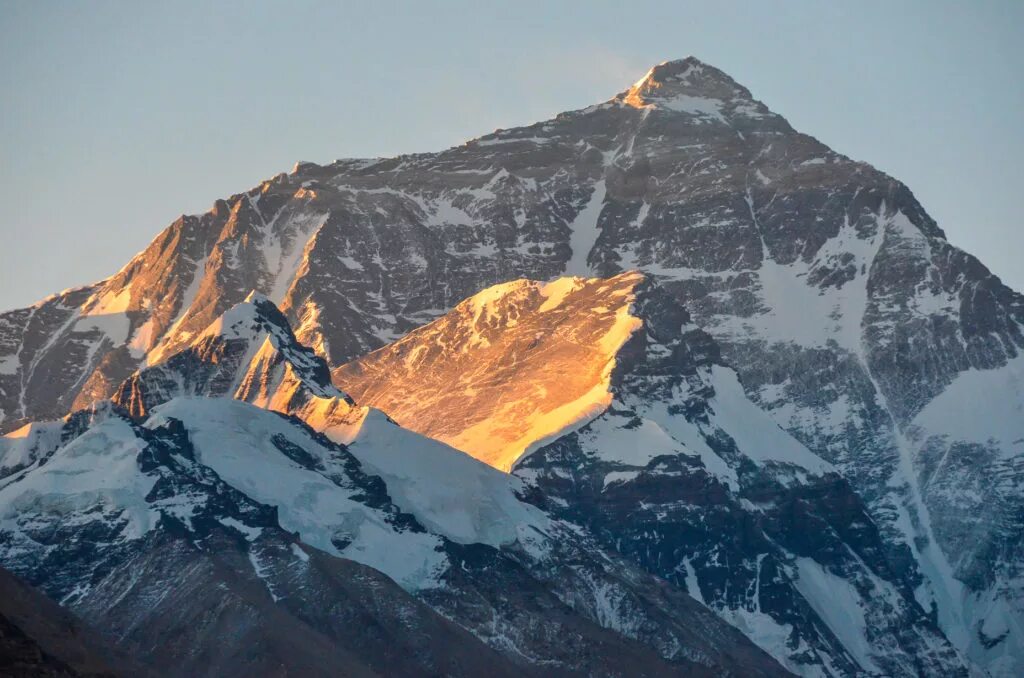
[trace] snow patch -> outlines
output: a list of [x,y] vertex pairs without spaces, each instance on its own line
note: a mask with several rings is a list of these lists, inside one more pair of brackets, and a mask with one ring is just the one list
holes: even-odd
[[570,239],[571,257],[566,265],[565,274],[573,276],[586,276],[591,274],[591,268],[587,259],[599,236],[598,219],[603,208],[606,192],[606,182],[602,179],[595,183],[588,202],[578,214],[570,225]]
[[242,533],[248,541],[252,541],[259,537],[262,533],[262,528],[249,526],[236,519],[229,517],[224,517],[219,520],[222,524],[232,528]]
[[814,610],[853,656],[863,670],[877,674],[883,674],[874,663],[872,655],[872,645],[866,635],[866,623],[863,609],[860,604],[860,595],[847,580],[830,573],[811,558],[797,558],[797,568],[799,577],[796,583],[797,588]]
[[121,312],[99,315],[82,315],[75,324],[74,330],[78,332],[99,331],[112,341],[116,347],[122,345],[128,340],[130,329],[130,321],[126,314]]
[[820,475],[836,470],[832,465],[814,454],[779,426],[772,417],[752,402],[747,396],[734,370],[714,364],[711,368],[711,382],[716,393],[709,403],[715,412],[715,423],[733,438],[741,452],[760,464],[771,461],[797,465],[812,473]]
[[1024,355],[1019,355],[1000,368],[992,370],[971,369],[961,373],[913,419],[912,424],[926,434],[947,436],[951,439],[997,445],[1007,457],[1024,453]]
[[696,117],[709,119],[724,123],[727,122],[721,111],[725,102],[719,99],[678,94],[670,98],[656,100],[655,106],[677,112],[685,113]]
[[350,450],[367,468],[384,479],[393,500],[400,508],[412,514],[428,528],[458,543],[485,543],[496,547],[516,542],[521,527],[529,525],[542,532],[548,531],[550,521],[542,511],[519,500],[513,492],[521,481],[447,445],[400,427],[392,422],[380,411],[371,409]]
[[572,293],[584,287],[582,279],[575,277],[562,277],[537,288],[541,295],[545,297],[545,301],[537,310],[538,313],[543,313],[556,308]]
[[17,355],[10,355],[8,356],[0,357],[0,374],[5,375],[12,375],[17,373],[20,366],[20,362]]
[[128,347],[133,358],[140,359],[145,356],[147,350],[153,338],[153,334],[155,322],[151,316],[145,323],[138,327],[128,344]]

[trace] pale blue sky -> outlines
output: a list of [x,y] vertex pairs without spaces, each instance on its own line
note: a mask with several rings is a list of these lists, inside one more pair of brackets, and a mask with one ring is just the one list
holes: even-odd
[[853,158],[865,160],[906,182],[954,243],[976,254],[1014,288],[1024,289],[1024,234],[1017,202],[1024,183],[1024,2],[795,2],[512,2],[210,3],[0,1],[0,309],[25,305],[53,292],[111,275],[177,215],[205,211],[215,199],[245,189],[303,159],[317,161],[441,149],[497,128],[525,124],[608,98],[641,76],[654,63],[691,54],[726,71],[798,128]]

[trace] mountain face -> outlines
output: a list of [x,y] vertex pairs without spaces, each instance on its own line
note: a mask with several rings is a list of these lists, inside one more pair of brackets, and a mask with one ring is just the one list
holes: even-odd
[[351,408],[356,403],[333,385],[326,362],[311,349],[298,342],[287,320],[274,304],[261,295],[252,292],[242,303],[235,305],[181,349],[155,365],[137,371],[120,385],[111,399],[138,418],[157,405],[179,396],[230,397],[277,411],[296,412],[313,400],[336,401]]
[[[481,674],[630,675],[783,675],[785,671],[742,635],[685,594],[601,548],[583,532],[519,498],[523,483],[436,441],[402,429],[376,411],[365,408],[352,446],[333,443],[293,416],[263,409],[286,401],[301,410],[310,398],[333,399],[354,410],[348,398],[332,386],[322,360],[300,345],[272,303],[253,297],[230,309],[184,349],[127,379],[111,403],[74,413],[62,421],[34,424],[0,441],[0,560],[105,630],[122,648],[169,675],[272,673],[280,666],[303,675]],[[273,376],[294,375],[283,402],[275,388],[259,408],[243,400],[254,375],[270,376],[259,384],[283,384]]]
[[[826,668],[844,675],[867,671],[883,675],[967,675],[963,661],[913,593],[923,579],[908,550],[884,538],[863,503],[837,469],[784,431],[746,396],[734,371],[722,363],[720,348],[664,288],[633,272],[606,279],[565,278],[546,284],[519,280],[484,290],[442,318],[336,371],[336,377],[357,399],[386,409],[397,421],[420,432],[468,443],[462,449],[492,463],[485,444],[475,452],[473,431],[512,432],[489,442],[516,441],[516,450],[530,449],[514,463],[513,474],[524,479],[534,502],[565,519],[586,526],[599,541],[688,592],[742,630],[795,673],[813,673]],[[567,413],[570,426],[553,434],[535,424]]]
[[392,344],[336,369],[334,379],[352,391],[358,402],[381,409],[405,427],[447,443],[505,471],[531,446],[542,440],[552,439],[603,411],[610,403],[609,383],[616,355],[641,322],[630,313],[634,288],[644,277],[630,272],[611,279],[561,278],[546,284],[521,279],[491,287],[457,305],[449,314]]
[[[639,82],[606,102],[523,128],[501,130],[438,153],[297,167],[218,203],[206,214],[180,217],[112,278],[0,315],[0,432],[56,418],[112,396],[139,419],[181,396],[230,396],[298,418],[357,453],[371,424],[391,433],[375,404],[396,420],[518,475],[529,498],[554,519],[585,525],[601,545],[702,598],[792,668],[836,674],[867,671],[932,673],[955,665],[935,627],[971,666],[1000,676],[1024,672],[1024,592],[1021,588],[1024,425],[1024,297],[1007,288],[978,261],[952,245],[903,184],[796,131],[723,72],[691,58],[657,65]],[[255,290],[276,306],[295,332],[281,336],[262,320],[265,335],[244,346],[216,324]],[[657,313],[620,314],[629,277],[584,285],[573,307],[576,282],[510,283],[573,276],[609,278],[636,269],[662,290]],[[843,589],[845,623],[814,607],[815,592]],[[7,454],[11,469],[31,463],[34,448],[23,440]],[[718,526],[688,527],[687,508],[701,515],[717,510]],[[204,365],[204,352],[247,367],[244,373]],[[38,446],[56,445],[63,433],[40,427]],[[872,633],[906,623],[905,630],[883,645]],[[415,402],[416,374],[430,387],[428,405]],[[766,576],[787,592],[767,604]],[[683,313],[692,329],[656,328]],[[751,524],[750,539],[737,539],[732,519]],[[738,562],[765,564],[714,569],[731,552]],[[313,352],[286,356],[292,337]],[[496,300],[518,308],[520,318],[496,311]],[[739,595],[742,581],[757,583],[755,597]],[[538,347],[557,348],[547,365]],[[333,369],[340,391],[322,377]],[[659,493],[675,504],[657,509]],[[754,612],[773,621],[753,626]]]

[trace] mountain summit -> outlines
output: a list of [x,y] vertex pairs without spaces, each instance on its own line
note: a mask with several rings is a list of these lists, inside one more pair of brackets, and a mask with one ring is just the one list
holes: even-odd
[[644,76],[625,92],[615,98],[626,104],[638,108],[652,107],[685,112],[699,112],[702,104],[706,112],[731,102],[735,105],[738,99],[749,103],[752,99],[749,91],[739,85],[723,72],[691,56],[684,59],[663,62],[651,68]]
[[[518,462],[531,472],[533,500],[592,530],[602,530],[604,480],[617,496],[630,505],[650,507],[601,532],[639,564],[697,594],[793,670],[808,674],[874,672],[907,675],[917,653],[908,638],[883,650],[871,629],[894,628],[902,618],[933,625],[952,647],[931,643],[934,674],[971,666],[1002,676],[1024,673],[1024,528],[1018,519],[1024,507],[1024,296],[1008,288],[978,260],[953,245],[904,184],[799,132],[721,71],[692,58],[662,63],[617,97],[531,125],[493,132],[444,152],[303,164],[168,225],[147,248],[109,279],[0,315],[0,432],[87,407],[208,339],[208,330],[255,289],[277,308],[307,352],[289,357],[271,339],[253,394],[300,363],[338,378],[358,366],[395,365],[395,377],[415,384],[416,368],[445,353],[467,369],[458,375],[459,408],[493,421],[493,404],[472,396],[497,392],[481,359],[530,359],[520,374],[503,362],[494,373],[511,378],[543,373],[543,361],[529,350],[552,339],[527,332],[538,324],[540,286],[565,278],[608,278],[636,270],[665,294],[665,317],[686,318],[716,352],[711,371],[687,373],[689,341],[663,342],[680,328],[659,328],[651,345],[668,362],[633,385],[672,383],[674,388],[623,393],[637,419],[620,413],[614,375],[598,403],[609,403],[603,418],[554,416],[544,426],[560,436]],[[705,509],[661,511],[657,502],[738,502],[759,521],[782,520],[769,505],[781,492],[792,507],[817,506],[827,517],[800,525],[803,532],[843,533],[869,555],[858,565],[796,542],[771,552],[779,567],[753,557],[746,571],[749,599],[724,586],[713,564],[733,547],[748,555],[769,553],[698,526]],[[703,436],[728,435],[750,460],[772,458],[771,451],[742,445],[745,420],[768,423],[838,477],[834,490],[758,488],[741,484],[744,471],[725,464],[717,480],[695,481],[686,458],[721,459]],[[620,448],[610,460],[589,454],[634,441],[658,401],[672,407],[677,426],[627,463]],[[814,600],[814,591],[845,591],[840,618],[829,608],[772,609],[773,585],[785,580]],[[437,320],[465,346],[431,346],[417,342]],[[668,521],[704,536],[653,542]],[[524,280],[522,299],[502,293],[499,305],[477,295]],[[883,624],[876,615],[893,586],[903,607]],[[379,385],[352,384],[381,394],[389,389],[386,369]],[[530,420],[545,420],[547,400],[539,397]],[[637,350],[645,332],[634,331],[621,348]],[[587,318],[614,308],[595,297]],[[456,431],[441,436],[460,445],[472,440]],[[487,459],[503,468],[514,452]],[[310,403],[345,402],[319,394]],[[694,492],[685,500],[678,495],[686,481]],[[441,413],[453,405],[434,393]],[[679,439],[696,425],[701,438]],[[813,653],[800,643],[816,637]]]

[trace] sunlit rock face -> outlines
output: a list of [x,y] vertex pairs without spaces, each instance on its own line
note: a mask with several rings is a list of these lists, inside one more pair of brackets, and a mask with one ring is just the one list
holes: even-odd
[[565,275],[608,276],[635,269],[654,276],[717,344],[724,364],[735,371],[746,397],[813,453],[835,466],[858,492],[888,543],[905,545],[923,575],[915,594],[962,651],[993,672],[1021,673],[1024,650],[1020,575],[1022,454],[1020,363],[1024,301],[971,256],[954,247],[903,184],[800,133],[723,72],[692,58],[658,65],[635,85],[608,101],[525,127],[497,131],[442,152],[383,159],[307,163],[217,203],[204,215],[180,217],[112,278],[0,316],[0,431],[13,431],[29,420],[60,415],[110,393],[137,368],[172,355],[255,289],[280,307],[299,337],[335,368],[406,335],[486,288],[521,278],[546,281]]
[[461,303],[442,318],[373,353],[337,369],[333,379],[347,389],[360,404],[371,405],[386,412],[401,425],[447,443],[506,472],[528,447],[550,440],[600,414],[611,403],[610,380],[617,353],[641,323],[630,313],[635,287],[645,279],[640,274],[628,273],[609,279],[561,278],[549,283],[519,280],[490,287]]
[[339,443],[351,443],[359,434],[370,408],[356,405],[348,395],[334,386],[326,362],[310,348],[299,342],[285,317],[275,305],[260,294],[252,293],[242,302],[232,307],[187,343],[164,353],[155,363],[137,370],[118,387],[110,400],[134,417],[145,417],[154,408],[178,397],[231,398],[250,403],[258,407],[293,416]]

